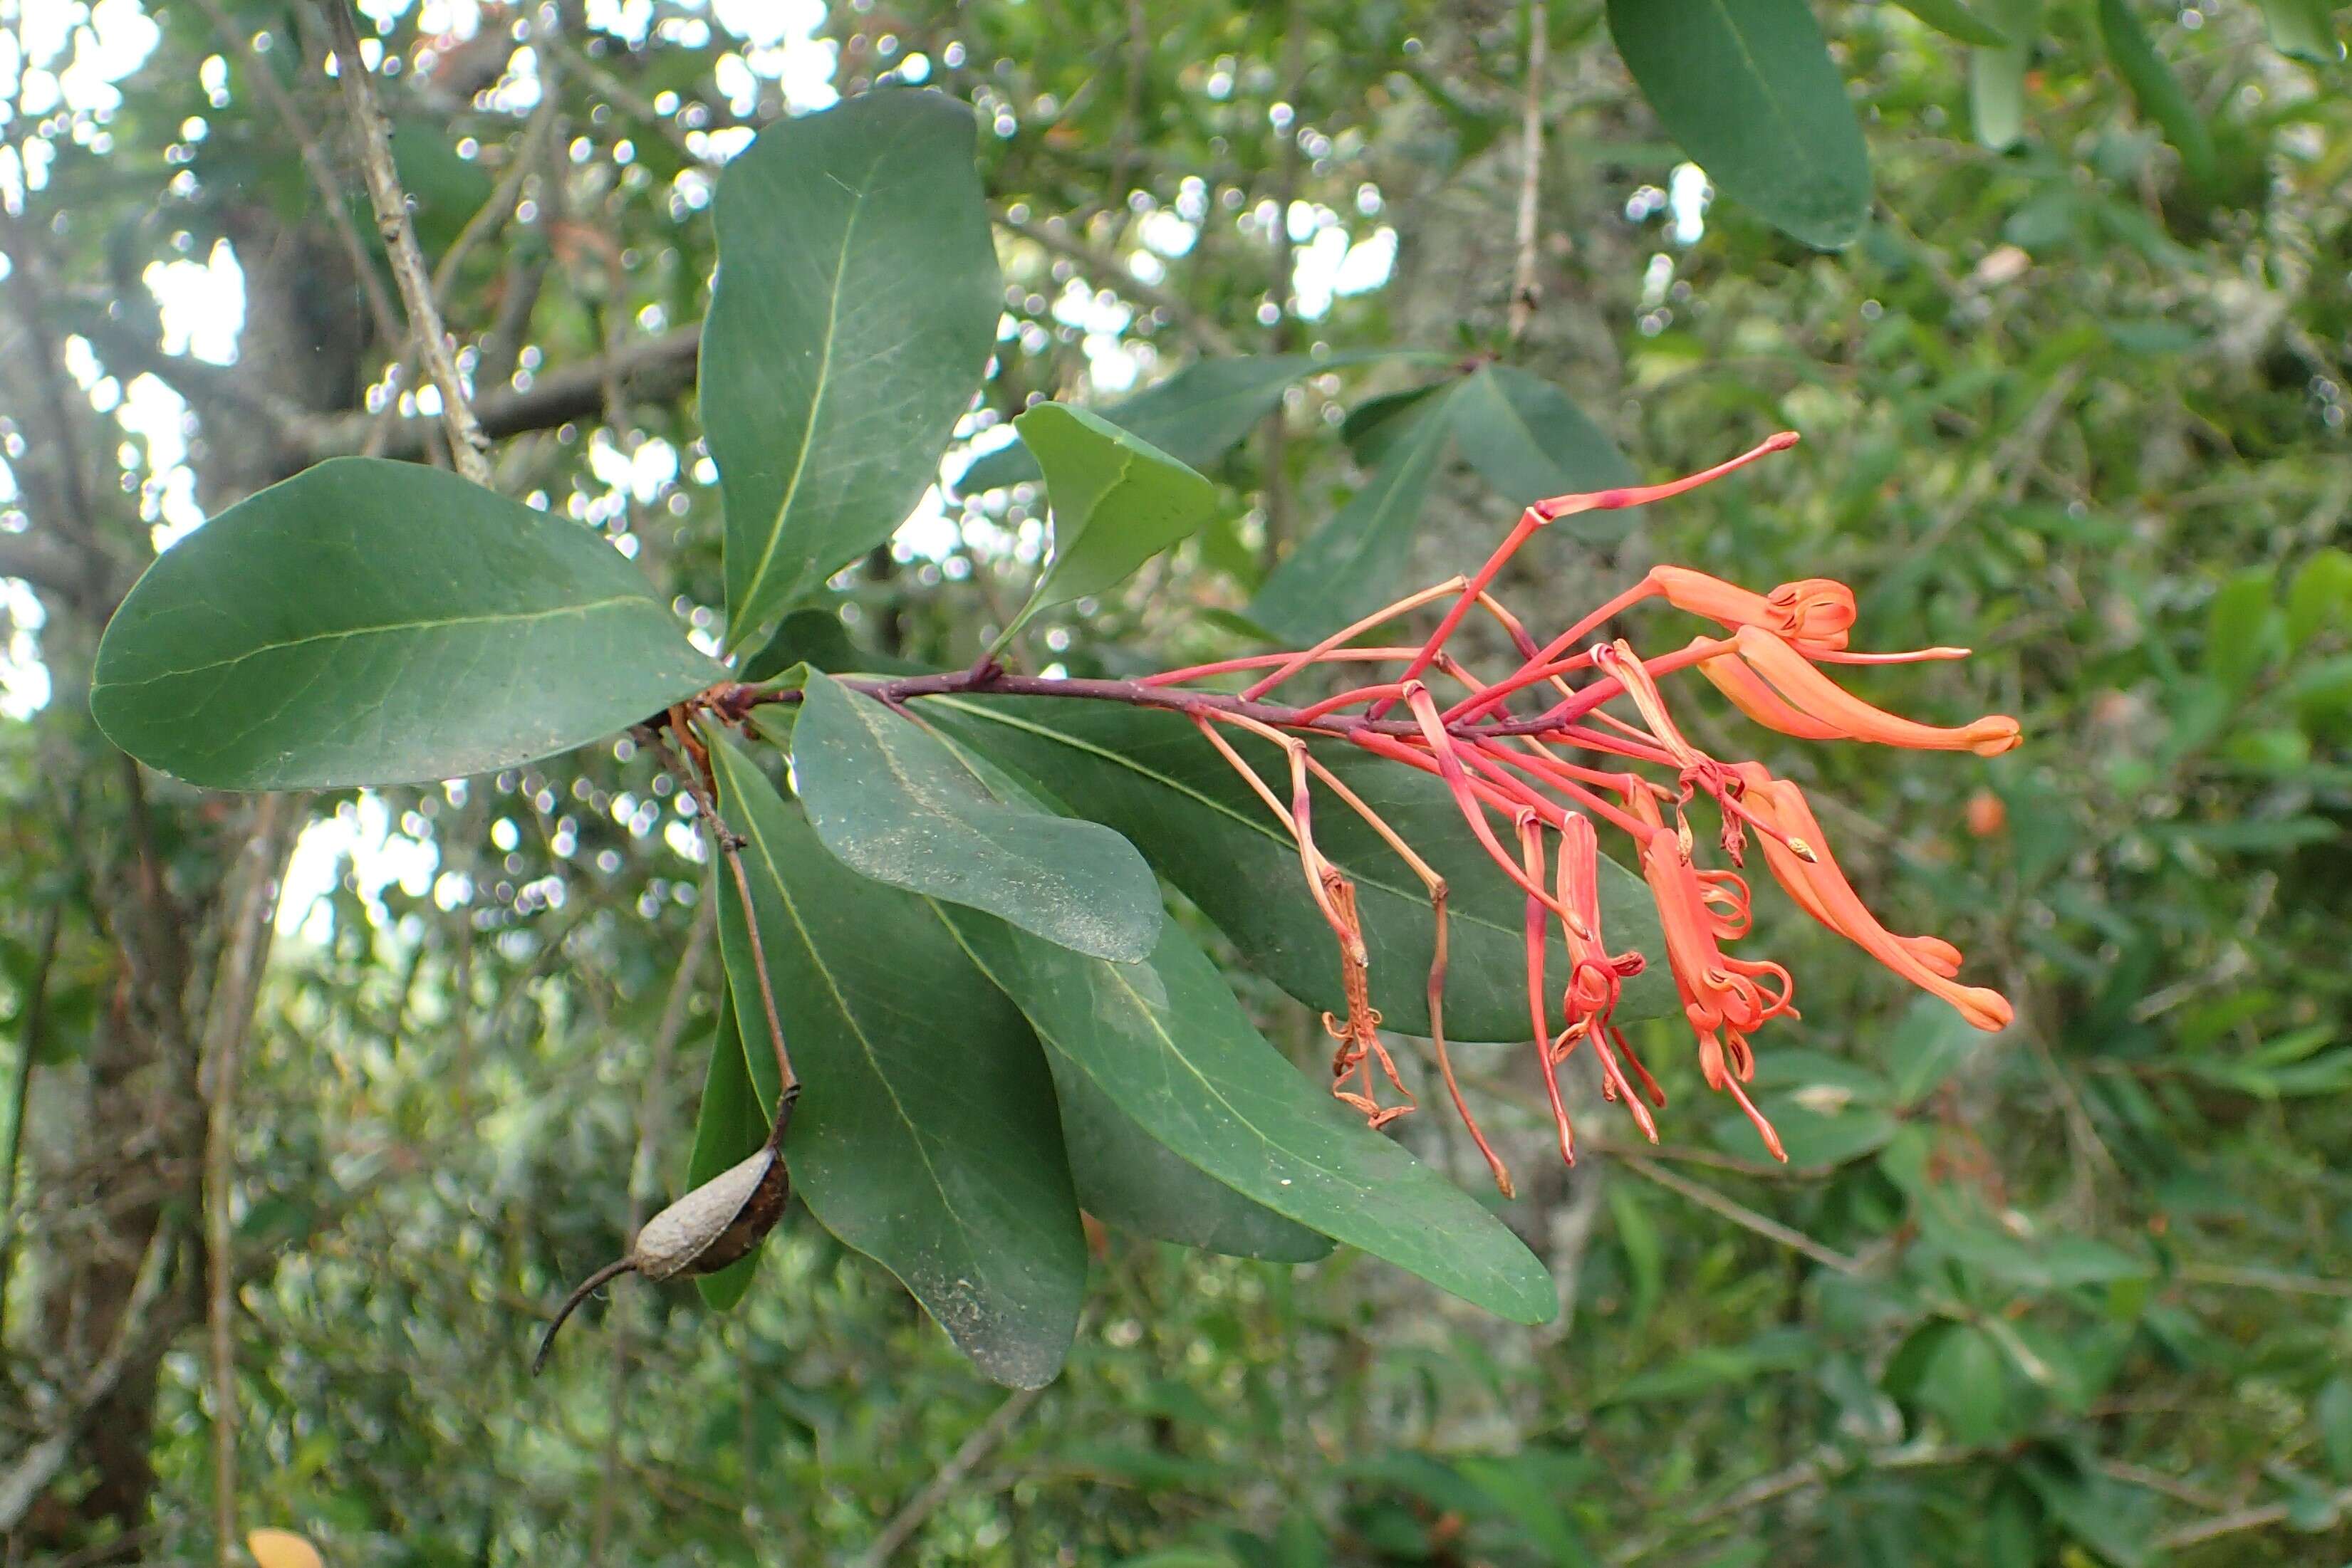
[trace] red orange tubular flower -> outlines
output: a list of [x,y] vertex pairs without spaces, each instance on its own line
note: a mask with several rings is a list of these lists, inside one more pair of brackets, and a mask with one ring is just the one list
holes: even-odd
[[[1579,1047],[1591,1042],[1607,1099],[1623,1102],[1641,1133],[1654,1141],[1665,1096],[1616,1022],[1623,981],[1643,970],[1640,952],[1611,953],[1601,925],[1600,830],[1622,833],[1659,915],[1668,965],[1705,1082],[1739,1104],[1773,1156],[1786,1158],[1780,1138],[1749,1094],[1760,1034],[1775,1019],[1796,1016],[1793,979],[1780,964],[1732,951],[1751,936],[1750,888],[1738,873],[1751,831],[1774,879],[1802,911],[1987,1030],[2007,1027],[2011,1009],[1997,992],[1960,983],[1961,953],[1940,937],[1894,934],[1871,913],[1834,859],[1803,792],[1758,762],[1711,757],[1672,716],[1664,680],[1693,667],[1741,714],[1768,730],[1810,741],[1844,740],[1994,757],[2021,744],[2017,721],[1999,714],[1945,728],[1888,713],[1854,695],[1819,668],[1964,657],[1960,648],[1881,653],[1849,651],[1858,604],[1846,584],[1811,577],[1759,593],[1689,568],[1662,565],[1541,643],[1490,589],[1516,550],[1557,517],[1666,499],[1794,443],[1785,433],[1705,473],[1661,485],[1538,501],[1479,570],[1409,595],[1307,649],[1168,672],[1139,684],[1154,703],[1189,714],[1297,842],[1301,867],[1339,941],[1345,1016],[1332,1015],[1334,1093],[1377,1125],[1410,1112],[1414,1102],[1381,1103],[1378,1081],[1403,1092],[1372,1007],[1353,886],[1317,850],[1309,796],[1318,783],[1363,820],[1429,890],[1437,932],[1428,991],[1436,1060],[1451,1097],[1507,1197],[1510,1174],[1473,1118],[1443,1041],[1447,881],[1308,748],[1311,741],[1342,743],[1434,776],[1523,907],[1528,1030],[1562,1156],[1574,1162],[1573,1135],[1558,1074]],[[1648,659],[1611,623],[1652,600],[1723,629]],[[1520,663],[1497,679],[1480,679],[1444,645],[1475,610],[1499,624]],[[1284,748],[1293,788],[1286,801],[1218,731],[1223,725]],[[1331,695],[1295,709],[1275,706],[1273,689],[1312,669],[1352,672]],[[1349,645],[1402,616],[1444,604],[1436,627],[1420,644]],[[1703,795],[1717,814],[1724,866],[1705,864],[1688,814]],[[1246,672],[1255,678],[1237,695],[1199,689],[1196,682]],[[1545,973],[1554,936],[1566,946],[1567,974]]]

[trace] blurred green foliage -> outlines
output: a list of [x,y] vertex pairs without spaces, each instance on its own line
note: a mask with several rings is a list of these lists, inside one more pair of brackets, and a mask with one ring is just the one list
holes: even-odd
[[[1859,644],[1973,646],[1967,664],[1880,674],[1871,690],[1906,712],[2015,713],[2029,740],[1995,765],[1853,748],[1767,747],[1892,925],[1950,935],[2020,1009],[1988,1040],[1915,1007],[1828,936],[1763,895],[1762,938],[1801,977],[1806,1019],[1762,1059],[1795,1169],[1756,1166],[1656,1021],[1637,1027],[1665,1071],[1670,1146],[1655,1152],[1588,1092],[1585,1160],[1507,1212],[1549,1262],[1570,1309],[1524,1330],[1345,1253],[1296,1269],[1101,1238],[1077,1347],[1052,1388],[1010,1410],[881,1270],[805,1222],[770,1243],[743,1307],[627,1282],[541,1382],[522,1374],[548,1304],[682,1181],[716,969],[690,840],[651,762],[625,742],[458,789],[322,798],[317,819],[432,852],[399,883],[379,851],[291,914],[253,1036],[237,1209],[247,1522],[308,1531],[335,1563],[855,1563],[952,1461],[895,1560],[925,1564],[2328,1563],[2352,1557],[2352,119],[2324,6],[2098,3],[1969,12],[2018,41],[1967,49],[1883,5],[1817,7],[1869,141],[1875,201],[1858,241],[1817,254],[1725,194],[1685,242],[1669,204],[1678,154],[1609,47],[1601,5],[1554,0],[1545,81],[1538,310],[1507,341],[1528,10],[1292,1],[838,5],[791,56],[852,92],[916,57],[980,110],[1009,292],[982,435],[1038,392],[1108,404],[1208,348],[1328,354],[1284,399],[1281,434],[1225,441],[1231,512],[1171,560],[1100,600],[1046,610],[1020,633],[1034,664],[1125,674],[1247,647],[1271,562],[1364,486],[1381,459],[1374,402],[1498,353],[1562,389],[1647,476],[1711,462],[1769,429],[1805,444],[1737,482],[1651,509],[1631,535],[1547,536],[1502,586],[1530,604],[1586,603],[1672,559],[1755,585],[1822,575],[1856,588]],[[700,159],[783,109],[782,64],[680,1],[491,16],[555,31],[530,67],[441,36],[449,10],[396,11],[413,85],[391,84],[430,244],[454,243],[479,176],[540,157],[519,214],[463,265],[449,314],[540,378],[700,315],[712,251]],[[37,1392],[86,1350],[59,1287],[109,1235],[116,1194],[192,1226],[185,1171],[101,1140],[127,1098],[185,1092],[118,1069],[142,982],[116,939],[145,836],[192,910],[241,842],[241,808],[165,782],[143,817],[77,695],[99,619],[44,592],[38,652],[56,697],[0,733],[0,1016],[19,1022],[46,975],[9,1281],[1,1456],[45,1428]],[[191,5],[157,6],[161,37],[103,124],[63,111],[37,131],[54,319],[119,392],[143,371],[184,387],[206,502],[231,498],[252,436],[233,394],[313,315],[318,269],[276,266],[319,207],[280,124]],[[503,449],[500,478],[627,537],[688,610],[719,603],[718,498],[677,387],[624,389],[618,423],[585,413]],[[842,585],[861,643],[926,663],[969,663],[1024,602],[1042,506],[988,493]],[[209,1397],[199,1333],[173,1339],[130,1435],[158,1481],[126,1553],[163,1562],[209,1552]],[[190,367],[128,330],[150,260],[201,259],[226,238],[247,276],[247,327],[235,366]],[[110,417],[88,414],[92,539],[136,564],[166,475]],[[1430,476],[1416,551],[1438,573],[1482,557],[1519,500],[1487,489],[1463,443]],[[1337,234],[1397,258],[1379,286],[1286,312],[1269,211],[1327,261]],[[18,1561],[100,1561],[73,1501],[106,1479],[94,1460],[11,1543]],[[11,531],[59,525],[14,379]],[[1245,997],[1314,1069],[1305,1014],[1259,983]],[[234,15],[315,60],[305,17],[273,3]],[[1424,1155],[1475,1177],[1434,1111],[1405,1124]],[[1465,1049],[1538,1139],[1532,1083]],[[526,78],[554,94],[558,134],[527,132]],[[313,123],[338,112],[330,82],[287,78]],[[55,961],[40,963],[45,912],[61,912]]]

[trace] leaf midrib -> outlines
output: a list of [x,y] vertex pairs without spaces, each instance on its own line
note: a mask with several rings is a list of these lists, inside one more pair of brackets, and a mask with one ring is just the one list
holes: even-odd
[[[940,1176],[919,1124],[908,1113],[889,1074],[885,1071],[870,1040],[803,920],[755,813],[748,810],[739,813],[744,820],[743,831],[759,855],[804,948],[839,1012],[888,1098],[892,1110],[906,1127],[932,1189],[939,1194],[941,1207],[960,1234],[969,1234],[973,1228],[960,1213]],[[976,1269],[982,1264],[977,1250],[966,1247]]]
[[897,149],[914,122],[909,121],[877,148],[861,175],[860,184],[853,189],[833,175],[827,175],[853,195],[849,214],[845,225],[826,297],[827,315],[818,371],[809,406],[810,410],[792,473],[770,522],[766,543],[745,584],[745,605],[735,608],[747,628],[754,620],[741,612],[756,601],[761,585],[766,580],[783,534],[784,524],[803,477],[823,415],[839,329],[839,317],[848,256],[860,220],[872,195],[877,171]]
[[153,674],[131,680],[109,679],[98,683],[104,689],[125,690],[184,676],[226,670],[261,656],[320,643],[336,643],[364,637],[418,632],[434,632],[473,625],[512,625],[571,615],[583,615],[625,605],[651,605],[654,601],[645,594],[630,593],[581,604],[554,607],[545,610],[408,621],[322,632],[258,645],[231,658]]

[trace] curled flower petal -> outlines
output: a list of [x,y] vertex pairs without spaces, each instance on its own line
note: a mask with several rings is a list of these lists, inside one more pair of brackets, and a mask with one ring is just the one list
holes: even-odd
[[1742,763],[1735,769],[1747,786],[1747,801],[1760,815],[1769,815],[1789,836],[1801,838],[1814,850],[1817,860],[1808,864],[1768,836],[1763,841],[1769,866],[1794,900],[1821,923],[1855,943],[1899,976],[1949,1003],[1976,1027],[1990,1031],[2008,1027],[2014,1015],[2008,1000],[1996,991],[1955,984],[1960,956],[1958,949],[1936,937],[1901,937],[1888,931],[1868,910],[1839,868],[1801,790],[1790,781],[1773,779],[1759,764]]
[[1780,619],[1780,624],[1765,623],[1791,643],[1831,650],[1843,650],[1858,614],[1852,589],[1832,580],[1816,578],[1781,584],[1765,597]]
[[1810,579],[1780,586],[1769,595],[1761,595],[1693,569],[1667,565],[1653,568],[1648,579],[1675,607],[1715,621],[1734,632],[1744,626],[1758,626],[1794,643],[1834,651],[1844,649],[1857,613],[1852,590],[1830,579]]
[[1796,648],[1759,627],[1746,624],[1735,633],[1739,656],[1795,709],[1852,738],[1916,749],[1969,750],[1984,757],[1999,756],[2022,743],[2017,720],[2007,716],[1987,716],[1957,729],[1923,725],[1881,710],[1845,691],[1814,667]]

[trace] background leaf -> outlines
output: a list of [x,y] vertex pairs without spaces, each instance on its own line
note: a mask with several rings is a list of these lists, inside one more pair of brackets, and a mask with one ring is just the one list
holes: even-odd
[[1133,959],[1150,952],[1163,919],[1158,883],[1139,853],[1115,831],[1096,823],[1042,813],[1022,802],[992,797],[937,738],[874,699],[812,671],[793,734],[793,764],[801,798],[816,837],[845,864],[871,879],[991,911],[1055,942],[1105,958]]
[[1790,235],[1822,250],[1842,247],[1860,235],[1873,197],[1868,154],[1843,79],[1829,56],[1825,39],[1804,0],[1608,0],[1610,33],[1635,81],[1668,131],[1720,189]]
[[2345,60],[2345,48],[2336,33],[2329,0],[2261,0],[2272,45],[2281,52],[2313,64],[2336,65]]
[[2210,185],[2215,176],[2217,155],[2211,131],[2151,41],[2128,0],[2097,0],[2098,26],[2111,62],[2128,85],[2140,111],[2161,128],[2166,139],[2181,156],[2184,172],[2194,184]]
[[724,670],[695,651],[635,567],[591,531],[515,503],[440,470],[374,458],[327,461],[226,509],[156,559],[121,603],[98,651],[90,711],[109,737],[149,765],[212,789],[272,789],[434,780],[487,771],[567,749],[620,730],[724,677]]
[[1285,641],[1308,643],[1373,612],[1398,596],[1426,497],[1449,433],[1448,422],[1436,415],[1451,396],[1446,393],[1400,417],[1408,421],[1355,497],[1307,538],[1267,577],[1248,610],[1252,619]]
[[[759,925],[796,1069],[807,1084],[785,1142],[796,1192],[826,1229],[892,1270],[983,1373],[1016,1386],[1041,1386],[1056,1374],[1074,1334],[1087,1268],[1050,1078],[1035,1040],[1012,1005],[975,976],[922,900],[858,877],[824,850],[797,809],[781,799],[748,755],[721,734],[709,735],[726,821],[748,841],[741,853],[754,889]],[[772,1105],[776,1081],[743,915],[737,899],[720,899],[719,934],[750,1069],[764,1103]]]
[[[1332,355],[1322,359],[1305,354],[1221,357],[1196,361],[1145,390],[1094,412],[1103,419],[1197,470],[1211,469],[1280,403],[1286,388],[1311,371],[1396,356],[1379,350]],[[960,492],[972,494],[1036,480],[1044,476],[1034,455],[1016,441],[981,455],[966,466],[953,483]]]
[[2010,41],[2004,32],[1958,0],[1896,0],[1905,9],[1943,34],[1965,43],[1987,47],[2001,47]]
[[1181,461],[1080,407],[1044,402],[1014,420],[1022,441],[1040,461],[1045,476],[1053,526],[1053,558],[1018,621],[1034,611],[1106,591],[1127,578],[1151,558],[1196,531],[1213,514],[1219,499],[1214,486]]
[[2009,43],[1971,50],[1969,58],[1969,92],[1971,125],[1978,143],[1997,152],[2004,152],[2016,145],[2024,134],[2026,79],[2040,31],[2043,0],[1986,0],[1986,5],[2009,38]]
[[[1504,498],[1521,506],[1547,497],[1641,484],[1642,476],[1609,439],[1555,385],[1515,366],[1490,365],[1467,377],[1449,398],[1446,412],[1462,457]],[[1640,525],[1646,508],[1590,512],[1555,522],[1552,528],[1570,528],[1583,537],[1614,537]]]
[[938,93],[891,89],[850,99],[834,109],[772,124],[727,165],[715,202],[720,265],[702,340],[699,408],[725,498],[728,645],[734,648],[797,599],[889,536],[936,477],[939,456],[988,359],[1002,306],[999,276],[974,156],[971,110]]

